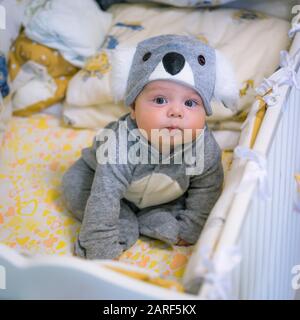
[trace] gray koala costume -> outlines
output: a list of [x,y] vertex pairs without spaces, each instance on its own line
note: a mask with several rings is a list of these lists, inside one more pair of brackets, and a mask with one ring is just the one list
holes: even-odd
[[[143,136],[135,134],[138,130],[136,122],[128,114],[105,127],[115,133],[116,139],[113,143],[95,138],[92,147],[83,149],[81,158],[75,162],[63,177],[63,192],[67,208],[83,223],[75,247],[76,255],[90,259],[105,259],[117,257],[136,242],[140,234],[175,245],[179,238],[192,244],[196,242],[210,212],[221,192],[223,181],[223,174],[220,149],[207,126],[196,140],[184,146],[184,151],[175,149],[168,158],[170,163],[166,164],[164,155],[160,154]],[[128,73],[125,77],[127,84],[124,94],[125,103],[130,106],[147,83],[159,79],[165,79],[178,82],[191,87],[201,95],[207,115],[211,114],[210,102],[214,94],[216,77],[216,59],[215,50],[193,38],[182,36],[166,35],[148,39],[137,45]],[[156,153],[156,162],[140,163],[123,163],[119,161],[124,152],[123,146],[119,143],[125,133],[120,134],[121,127],[126,129],[126,134],[132,138],[127,141],[127,152],[139,140],[139,152],[150,156]],[[196,155],[200,148],[202,152],[195,163],[178,163],[174,160],[178,154],[190,152]],[[117,162],[113,163],[102,161],[103,153],[98,151],[103,147],[114,148]],[[188,170],[196,167],[201,163],[201,170],[194,174],[187,174]]]

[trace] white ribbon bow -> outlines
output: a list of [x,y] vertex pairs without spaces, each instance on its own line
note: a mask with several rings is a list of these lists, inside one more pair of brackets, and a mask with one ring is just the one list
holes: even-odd
[[[279,85],[276,81],[269,79],[264,78],[264,79],[261,84],[257,89],[256,87],[256,92],[259,94],[269,107],[273,106],[278,103],[278,98],[280,95],[278,91],[279,87]],[[266,94],[271,88],[272,90],[273,91],[267,94]]]
[[207,248],[202,249],[200,253],[203,262],[203,266],[206,268],[207,272],[203,277],[206,283],[208,283],[211,287],[206,298],[212,300],[221,299],[223,300],[234,299],[232,292],[230,273],[234,268],[241,260],[241,256],[239,251],[237,247],[226,247],[221,250],[213,259],[210,259],[209,254],[210,250]]
[[[294,86],[296,89],[300,89],[300,82],[297,78],[297,73],[296,73],[298,61],[297,57],[300,51],[299,49],[292,58],[287,51],[280,51],[280,57],[281,75],[278,81],[273,80],[264,78],[260,86],[255,89],[258,94],[259,94],[269,107],[274,106],[278,101],[278,97],[280,96],[279,91],[279,87],[285,84],[292,87]],[[267,93],[271,88],[272,90],[268,95]]]
[[267,170],[266,168],[267,162],[265,157],[257,152],[247,147],[237,146],[234,151],[234,155],[240,159],[249,160],[252,164],[249,170],[247,170],[242,179],[235,193],[244,192],[248,187],[250,182],[258,179],[259,183],[259,192],[260,196],[264,199],[270,198],[270,194],[267,182]]
[[282,67],[283,73],[278,82],[279,86],[286,84],[289,86],[295,86],[299,91],[300,87],[300,84],[298,78],[297,80],[297,75],[296,70],[298,62],[296,58],[299,53],[299,49],[292,58],[287,51],[281,51],[280,54],[280,66]]
[[295,33],[299,31],[300,29],[300,18],[299,7],[300,6],[296,5],[292,8],[292,14],[296,14],[296,15],[292,20],[291,25],[292,23],[292,26],[288,33],[288,35],[291,39],[295,34]]
[[300,29],[300,23],[296,22],[297,23],[293,23],[291,28],[288,33],[288,35],[291,39],[295,34],[295,33],[299,31]]
[[[292,21],[292,26],[288,33],[288,36],[291,38],[293,38],[294,34],[300,30],[300,23],[298,22],[299,20],[299,14],[295,16]],[[293,7],[292,13],[296,14],[297,13],[300,11],[296,7],[298,6],[295,6],[295,11]]]

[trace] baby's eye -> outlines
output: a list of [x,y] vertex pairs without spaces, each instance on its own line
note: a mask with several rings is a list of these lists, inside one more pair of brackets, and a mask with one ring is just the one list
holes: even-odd
[[167,100],[163,97],[156,97],[153,101],[157,104],[163,104],[167,103]]
[[185,102],[185,106],[189,107],[190,108],[196,107],[198,104],[198,102],[194,100],[188,99],[190,100],[186,100]]

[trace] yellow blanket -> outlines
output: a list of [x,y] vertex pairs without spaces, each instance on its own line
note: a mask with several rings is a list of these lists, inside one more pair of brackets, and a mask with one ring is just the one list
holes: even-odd
[[[0,242],[5,244],[23,253],[30,254],[46,254],[73,255],[73,245],[81,224],[66,210],[61,195],[61,179],[65,171],[80,155],[82,148],[90,145],[95,134],[93,130],[77,130],[60,126],[59,120],[49,115],[40,114],[27,118],[13,117],[8,126],[0,152],[0,192],[1,196],[0,209]],[[160,276],[169,280],[180,280],[193,247],[171,247],[159,241],[143,237],[139,239],[134,246],[122,254],[119,260],[128,263],[154,271]],[[227,168],[230,164],[231,152],[223,153],[223,163]]]

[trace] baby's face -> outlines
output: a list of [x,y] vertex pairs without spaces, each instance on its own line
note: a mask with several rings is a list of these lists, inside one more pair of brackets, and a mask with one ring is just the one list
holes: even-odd
[[131,112],[131,117],[136,120],[138,128],[145,132],[149,141],[151,142],[151,135],[152,129],[159,129],[154,131],[165,129],[163,132],[167,132],[170,137],[170,142],[171,146],[182,142],[186,143],[195,139],[199,134],[205,125],[205,111],[202,100],[198,93],[191,88],[185,86],[172,81],[160,80],[149,82],[135,100],[135,104]]

